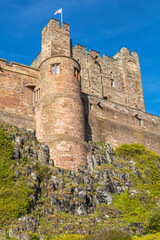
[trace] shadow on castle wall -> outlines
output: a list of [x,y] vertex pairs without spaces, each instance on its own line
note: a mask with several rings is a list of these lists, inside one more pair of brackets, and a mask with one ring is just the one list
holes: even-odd
[[92,130],[90,126],[88,116],[89,118],[89,109],[91,106],[90,102],[89,104],[88,94],[86,94],[82,93],[82,98],[84,113],[84,119],[85,123],[84,125],[85,141],[92,141]]

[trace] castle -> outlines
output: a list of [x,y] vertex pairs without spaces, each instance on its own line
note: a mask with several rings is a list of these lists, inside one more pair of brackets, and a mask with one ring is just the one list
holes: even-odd
[[56,19],[51,19],[42,31],[42,47],[40,53],[30,66],[26,66],[18,63],[12,62],[8,65],[6,60],[0,58],[0,121],[9,122],[23,128],[36,130],[36,135],[39,141],[44,142],[49,145],[51,158],[53,158],[56,166],[76,170],[79,164],[86,164],[87,145],[86,141],[106,142],[110,143],[113,148],[125,143],[139,143],[160,154],[160,118],[145,112],[141,77],[138,54],[123,47],[113,58],[109,57],[105,55],[101,57],[99,52],[91,50],[87,52],[85,47],[77,44],[73,48],[70,36],[69,24],[63,23],[61,27]]

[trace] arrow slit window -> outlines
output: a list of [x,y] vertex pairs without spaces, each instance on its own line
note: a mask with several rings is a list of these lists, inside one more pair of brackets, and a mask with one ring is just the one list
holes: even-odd
[[113,75],[111,71],[110,75],[111,83],[111,87],[115,87],[115,83],[113,79]]

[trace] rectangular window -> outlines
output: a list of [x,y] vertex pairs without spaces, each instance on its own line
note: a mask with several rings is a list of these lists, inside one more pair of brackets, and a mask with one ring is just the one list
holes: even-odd
[[38,100],[40,100],[40,89],[38,89]]
[[60,70],[59,72],[59,64],[55,64],[53,65],[52,66],[52,74],[59,74]]
[[56,65],[56,74],[59,74],[59,65]]
[[38,91],[36,91],[36,103],[38,100]]
[[38,90],[34,91],[34,103],[37,103],[40,99],[40,89],[36,89]]
[[52,68],[52,74],[55,74],[55,65],[53,65]]
[[36,92],[34,92],[34,103],[36,103]]
[[115,84],[113,79],[111,79],[111,87],[115,87]]

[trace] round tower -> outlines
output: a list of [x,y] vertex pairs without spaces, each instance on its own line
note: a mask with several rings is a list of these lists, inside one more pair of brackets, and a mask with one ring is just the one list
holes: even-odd
[[47,143],[49,145],[51,158],[54,160],[56,166],[65,168],[70,169],[77,170],[78,165],[82,164],[86,164],[86,146],[84,140],[84,119],[83,108],[81,99],[80,94],[80,67],[77,61],[70,57],[64,56],[53,56],[44,60],[39,67],[40,71],[40,78],[35,91],[37,102],[35,110],[36,124],[36,131],[37,137],[39,141]]

